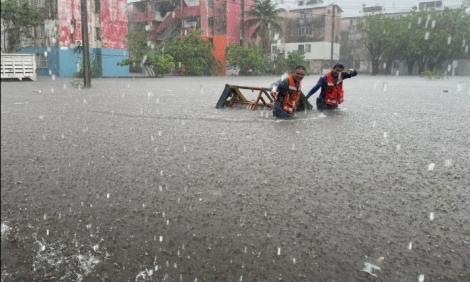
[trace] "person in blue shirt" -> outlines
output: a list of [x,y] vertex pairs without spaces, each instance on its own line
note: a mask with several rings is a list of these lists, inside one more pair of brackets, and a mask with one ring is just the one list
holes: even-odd
[[316,101],[318,111],[319,110],[328,110],[335,109],[343,102],[344,98],[343,84],[343,80],[356,76],[358,74],[356,70],[352,70],[344,71],[344,65],[342,64],[338,63],[333,66],[332,70],[325,75],[321,77],[317,83],[308,93],[306,97],[307,99],[312,96],[321,88],[321,92],[319,96]]

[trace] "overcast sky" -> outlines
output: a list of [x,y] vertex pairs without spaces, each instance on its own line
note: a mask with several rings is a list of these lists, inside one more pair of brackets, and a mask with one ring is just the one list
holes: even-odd
[[[340,0],[330,1],[326,0],[325,3],[335,2],[337,4],[344,10],[343,16],[354,16],[361,15],[360,12],[362,9],[362,4],[369,6],[379,5],[385,7],[386,11],[391,12],[407,10],[416,5],[420,2],[426,2],[426,0],[419,1],[411,0]],[[443,6],[450,6],[454,7],[462,4],[462,0],[443,0]],[[297,0],[284,0],[284,3],[290,4],[298,2]]]

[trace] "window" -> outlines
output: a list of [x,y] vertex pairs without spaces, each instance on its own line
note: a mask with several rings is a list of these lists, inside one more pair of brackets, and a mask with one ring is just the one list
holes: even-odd
[[101,31],[100,27],[96,27],[95,30],[96,39],[97,41],[101,41]]
[[305,52],[308,52],[306,53],[311,52],[311,44],[305,44]]
[[95,0],[94,2],[95,6],[94,4],[95,8],[95,13],[98,13],[99,15],[100,11],[100,1],[102,0]]
[[298,51],[303,52],[304,52],[304,45],[303,44],[299,44],[298,47]]

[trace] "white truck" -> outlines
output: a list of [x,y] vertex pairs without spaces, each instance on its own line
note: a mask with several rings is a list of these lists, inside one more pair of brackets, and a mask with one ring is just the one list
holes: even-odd
[[34,54],[8,53],[1,53],[1,79],[17,79],[21,80],[25,79],[36,80],[36,59]]

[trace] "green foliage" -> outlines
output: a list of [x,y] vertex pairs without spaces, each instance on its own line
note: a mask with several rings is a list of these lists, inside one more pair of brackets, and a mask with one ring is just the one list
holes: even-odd
[[31,38],[35,35],[31,33],[31,28],[43,23],[44,17],[40,10],[31,6],[29,1],[25,0],[4,0],[1,5],[1,15],[3,31],[2,38],[7,35],[8,41],[7,51],[14,51],[18,47],[22,36]]
[[262,50],[258,47],[243,46],[237,45],[230,45],[226,51],[226,55],[227,63],[231,65],[238,65],[240,68],[240,74],[243,75],[261,74],[266,72],[267,66],[267,60],[265,55]]
[[129,59],[128,64],[132,65],[133,63],[140,64],[146,54],[152,50],[147,43],[147,32],[146,32],[143,24],[139,24],[139,25],[135,27],[132,31],[129,31],[128,36],[128,41]]
[[281,24],[282,20],[279,14],[284,10],[276,7],[276,3],[269,0],[255,0],[255,2],[251,9],[248,13],[249,18],[246,22],[247,27],[253,27],[254,31],[252,35],[253,38],[260,37],[261,39],[261,46],[265,51],[269,51],[269,40],[271,31],[279,31],[282,29]]
[[209,75],[217,72],[219,67],[220,67],[212,55],[212,47],[209,42],[201,38],[200,32],[196,31],[185,37],[174,38],[165,44],[164,47],[165,52],[173,57],[175,62],[180,62],[185,70],[185,75]]
[[301,65],[306,66],[306,62],[304,53],[300,51],[293,51],[288,53],[288,56],[286,60],[286,66],[287,66],[289,71],[292,71],[297,65]]
[[442,11],[426,11],[414,12],[408,15],[397,18],[392,18],[381,15],[367,16],[362,24],[366,37],[365,45],[369,52],[372,63],[372,70],[375,75],[382,69],[388,73],[393,60],[401,60],[407,62],[410,74],[417,63],[419,74],[427,70],[434,74],[436,67],[445,70],[447,65],[453,60],[470,58],[468,47],[470,40],[470,15],[465,13],[464,9],[446,9]]
[[155,54],[149,58],[149,64],[152,65],[154,70],[157,75],[162,75],[166,74],[170,72],[175,68],[175,64],[174,60],[172,56],[168,54]]
[[293,51],[288,53],[287,58],[285,58],[284,54],[280,54],[273,59],[272,64],[273,67],[272,72],[276,74],[280,74],[288,72],[291,72],[297,65],[301,65],[306,66],[306,62],[304,53],[300,51]]

